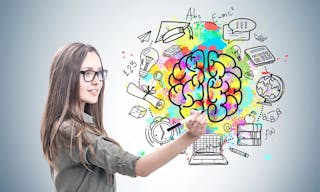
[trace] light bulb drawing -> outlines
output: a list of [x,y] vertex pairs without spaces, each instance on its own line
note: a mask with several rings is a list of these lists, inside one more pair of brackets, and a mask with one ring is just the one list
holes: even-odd
[[151,47],[148,47],[143,50],[140,55],[140,67],[139,76],[142,78],[146,77],[151,67],[158,62],[159,56],[159,54],[157,50]]

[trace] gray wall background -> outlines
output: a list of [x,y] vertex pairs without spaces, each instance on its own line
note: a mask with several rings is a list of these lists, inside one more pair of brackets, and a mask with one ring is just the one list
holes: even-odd
[[[156,28],[161,20],[185,16],[189,7],[193,7],[204,17],[208,18],[214,12],[221,12],[231,6],[235,7],[237,16],[253,18],[258,22],[258,30],[270,38],[266,41],[272,48],[273,52],[283,58],[285,53],[289,55],[288,62],[272,66],[271,70],[282,76],[286,84],[285,94],[278,104],[284,112],[277,124],[278,131],[272,140],[258,150],[252,150],[252,158],[245,160],[230,154],[228,166],[211,166],[195,167],[187,166],[184,157],[179,157],[147,178],[131,178],[118,175],[118,191],[266,191],[320,191],[320,174],[318,139],[319,133],[319,93],[318,72],[320,68],[318,62],[319,50],[319,13],[320,3],[315,0],[270,0],[266,1],[240,0],[217,1],[219,0],[175,1],[166,0],[158,1],[126,1],[122,0],[114,1],[101,0],[89,1],[41,1],[31,0],[25,1],[9,0],[0,2],[1,84],[1,122],[0,191],[30,191],[34,192],[53,191],[53,187],[48,166],[42,155],[40,140],[40,122],[47,94],[50,63],[54,54],[59,47],[69,42],[78,41],[92,44],[99,50],[105,65],[110,70],[105,97],[105,123],[109,133],[122,143],[123,147],[134,153],[138,147],[134,145],[133,135],[143,133],[143,129],[138,131],[132,128],[130,121],[122,121],[128,117],[128,103],[118,101],[127,99],[124,85],[130,79],[124,79],[122,71],[121,50],[128,50],[134,52],[139,44],[135,37],[150,29],[147,25]],[[272,153],[272,160],[266,161],[263,156]],[[129,122],[120,125],[118,121]]]

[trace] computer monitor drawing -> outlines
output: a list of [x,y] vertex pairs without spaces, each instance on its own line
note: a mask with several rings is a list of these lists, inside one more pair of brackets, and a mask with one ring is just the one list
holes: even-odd
[[217,134],[205,134],[200,137],[193,145],[193,153],[189,161],[189,165],[226,165],[229,163],[228,162],[222,153],[222,139],[221,135]]

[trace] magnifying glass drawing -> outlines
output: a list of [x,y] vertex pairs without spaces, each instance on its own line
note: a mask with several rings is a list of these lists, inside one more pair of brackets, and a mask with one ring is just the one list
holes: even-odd
[[162,80],[163,76],[163,73],[160,71],[156,71],[153,75],[154,80],[159,81],[161,86],[162,88],[163,86]]

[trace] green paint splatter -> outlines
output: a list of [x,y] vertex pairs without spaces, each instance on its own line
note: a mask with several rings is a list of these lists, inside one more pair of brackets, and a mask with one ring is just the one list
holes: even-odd
[[145,151],[139,151],[138,154],[138,156],[142,157],[145,156]]

